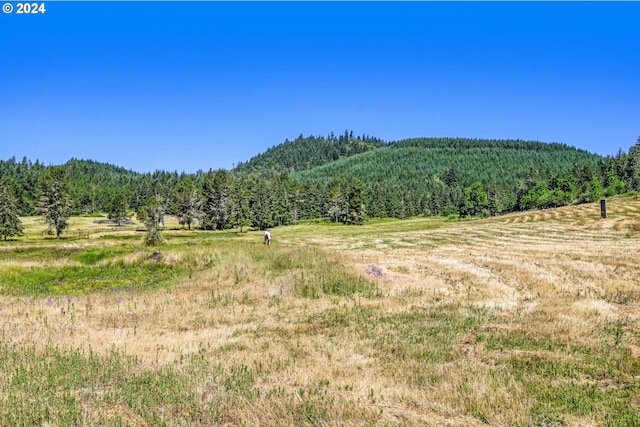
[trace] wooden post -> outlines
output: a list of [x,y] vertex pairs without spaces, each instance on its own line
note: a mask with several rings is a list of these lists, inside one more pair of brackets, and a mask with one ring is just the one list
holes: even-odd
[[606,205],[606,199],[602,199],[600,200],[601,214],[601,218],[607,218]]

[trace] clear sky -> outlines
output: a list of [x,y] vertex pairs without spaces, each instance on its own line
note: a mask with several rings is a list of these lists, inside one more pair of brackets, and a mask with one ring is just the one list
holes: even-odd
[[324,135],[352,130],[388,140],[436,136],[534,140],[564,143],[604,155],[628,150],[640,135],[640,2],[135,2],[45,2],[45,14],[16,15],[17,2],[11,1],[13,13],[0,13],[0,159],[27,157],[48,164],[62,164],[72,157],[111,163],[141,172],[161,170],[192,172],[232,166],[297,135]]

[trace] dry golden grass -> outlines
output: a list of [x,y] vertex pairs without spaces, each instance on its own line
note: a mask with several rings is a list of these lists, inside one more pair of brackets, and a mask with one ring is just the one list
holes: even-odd
[[[303,225],[275,229],[270,257],[318,247],[333,254],[331,260],[376,282],[383,294],[376,298],[322,296],[314,300],[297,296],[293,285],[300,272],[264,273],[259,264],[240,253],[225,254],[229,259],[208,269],[196,271],[169,288],[144,292],[119,292],[70,297],[0,297],[3,337],[10,337],[11,345],[84,349],[106,355],[114,349],[138,358],[142,371],[154,372],[201,353],[208,364],[231,370],[239,364],[247,366],[253,374],[259,395],[225,410],[225,425],[453,425],[457,426],[554,424],[536,416],[541,398],[528,388],[530,383],[508,369],[535,361],[564,364],[579,363],[583,354],[567,350],[601,352],[610,347],[640,355],[640,261],[636,255],[640,244],[640,201],[629,197],[609,200],[609,219],[599,219],[599,206],[594,204],[473,221],[448,222],[419,219],[354,227]],[[129,406],[99,407],[85,401],[85,411],[118,414],[127,426],[152,424]],[[408,352],[423,348],[431,352],[429,340],[422,344],[419,330],[403,330],[405,324],[451,340],[451,347],[432,349],[435,355],[421,358]],[[200,260],[211,255],[196,245],[187,252],[166,252],[161,262],[174,266],[188,259]],[[604,425],[602,419],[577,410],[560,417],[563,424],[577,426]],[[324,417],[300,419],[292,408],[302,409],[311,401]],[[142,249],[122,256],[125,263],[136,264],[149,255]],[[192,387],[205,394],[218,386],[203,377]],[[235,240],[260,244],[261,234],[252,231]],[[168,425],[206,425],[176,417],[169,419]],[[640,412],[640,397],[637,391],[629,406]],[[535,344],[510,345],[519,336]],[[73,244],[96,245],[97,236]],[[587,381],[584,374],[575,372],[576,381]],[[636,380],[627,377],[615,381],[627,384]],[[457,336],[445,336],[449,324]],[[437,323],[445,332],[428,329]],[[4,261],[0,269],[19,262]],[[458,327],[456,322],[469,322],[470,326]],[[86,218],[75,225],[85,227]]]

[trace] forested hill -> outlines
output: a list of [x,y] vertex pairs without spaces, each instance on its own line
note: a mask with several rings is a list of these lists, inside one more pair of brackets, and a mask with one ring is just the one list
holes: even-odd
[[385,217],[402,218],[417,215],[483,216],[594,201],[633,190],[640,191],[640,137],[629,152],[606,158],[564,145],[514,140],[486,140],[451,138],[418,138],[386,143],[379,139],[347,132],[339,137],[301,137],[272,148],[232,171],[218,170],[188,174],[162,171],[139,173],[109,164],[73,159],[61,166],[51,167],[25,159],[0,162],[0,210],[27,215],[39,214],[44,209],[45,193],[54,178],[62,199],[57,205],[68,206],[68,213],[81,214],[108,213],[112,219],[132,211],[143,212],[151,201],[162,207],[163,211],[205,228],[223,229],[239,226],[262,228],[288,224],[304,219],[326,218],[352,224],[362,223],[365,218]]
[[129,199],[128,205],[136,210],[145,203],[149,197],[158,194],[168,195],[178,182],[188,175],[182,173],[163,171],[158,170],[152,173],[140,173],[110,164],[87,160],[70,159],[64,166],[69,180],[69,190],[71,198],[80,211],[90,212],[109,204],[109,200],[121,193]]
[[[70,159],[64,166],[68,180],[68,191],[75,213],[90,212],[105,209],[116,194],[123,194],[127,199],[128,206],[136,210],[144,204],[149,197],[157,193],[168,195],[178,181],[182,179],[187,175],[174,172],[157,171],[143,174],[110,164],[88,160]],[[18,209],[21,214],[36,214],[37,198],[37,183],[42,173],[52,167],[44,165],[38,161],[33,162],[25,157],[20,162],[13,158],[6,160],[0,160],[0,179],[9,180],[16,199]]]
[[292,173],[313,168],[330,162],[372,150],[386,145],[383,141],[377,138],[366,135],[354,136],[353,132],[345,131],[345,133],[337,137],[332,133],[326,137],[316,136],[305,137],[301,135],[293,141],[287,140],[283,143],[272,147],[251,159],[247,162],[238,164],[234,172],[241,175],[255,173],[259,175],[279,173]]
[[548,143],[536,141],[512,140],[478,139],[474,138],[421,138],[410,138],[397,141],[388,144],[395,148],[408,147],[431,148],[449,148],[462,150],[467,149],[481,148],[504,149],[511,149],[533,151],[577,151],[586,154],[590,154],[586,151],[560,143]]
[[327,164],[295,175],[303,181],[322,181],[327,182],[337,177],[348,179],[357,177],[369,185],[383,182],[387,185],[396,183],[404,188],[413,189],[424,187],[426,179],[437,177],[442,178],[453,168],[460,185],[467,186],[476,181],[480,181],[486,185],[491,183],[513,188],[531,173],[532,168],[540,175],[547,177],[566,171],[579,164],[594,163],[602,159],[601,156],[561,144],[550,144],[517,140],[490,140],[451,138],[418,138],[397,141],[379,149]]

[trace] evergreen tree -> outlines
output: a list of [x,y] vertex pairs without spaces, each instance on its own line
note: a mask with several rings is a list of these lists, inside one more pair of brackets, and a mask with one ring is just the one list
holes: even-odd
[[191,177],[187,177],[179,182],[173,190],[173,209],[181,225],[187,225],[190,231],[194,221],[202,219],[202,196],[197,186]]
[[234,215],[232,219],[234,226],[240,227],[240,232],[242,233],[244,227],[248,227],[251,223],[250,218],[250,187],[249,180],[242,178],[232,180],[231,194],[231,198],[234,208]]
[[628,164],[629,171],[628,173],[632,190],[640,191],[640,137],[638,137],[636,144],[630,148],[629,153],[629,166]]
[[348,194],[348,212],[346,222],[350,224],[362,224],[364,220],[365,214],[364,183],[358,178],[353,178],[350,183]]
[[456,167],[452,166],[447,172],[444,177],[443,180],[445,184],[449,187],[456,187],[460,185],[460,181],[459,174]]
[[287,174],[282,173],[274,176],[267,180],[270,182],[273,215],[276,225],[280,226],[290,223],[293,217],[293,209],[292,200],[290,196],[290,187],[292,184]]
[[233,207],[230,195],[231,176],[227,170],[220,170],[214,171],[209,171],[205,176],[203,180],[203,195],[204,201],[202,209],[204,213],[203,223],[204,229],[217,229],[221,230],[227,228],[233,215]]
[[273,214],[273,202],[269,185],[264,179],[257,179],[254,183],[254,190],[252,199],[250,201],[250,218],[253,226],[261,230],[272,227],[275,225]]
[[115,188],[110,189],[105,208],[109,219],[115,221],[118,226],[129,219],[127,198],[125,194],[121,189]]
[[64,167],[52,167],[47,169],[41,174],[37,185],[38,191],[39,211],[44,217],[45,221],[48,225],[50,233],[54,231],[58,240],[62,232],[68,228],[68,217],[70,213],[71,205],[68,194],[68,178]]
[[374,183],[366,189],[365,196],[365,205],[369,216],[379,218],[387,217],[385,208],[384,201],[380,195],[382,191],[382,186],[378,183]]
[[385,196],[387,208],[387,212],[388,216],[394,218],[403,219],[409,216],[408,211],[406,200],[406,196],[404,192],[398,185],[391,185],[385,192]]
[[454,187],[449,187],[447,193],[448,196],[446,200],[446,203],[443,214],[447,215],[452,215],[459,214],[464,211],[465,207],[465,195],[464,188],[459,185]]
[[295,223],[300,219],[301,215],[301,205],[305,199],[304,188],[296,181],[291,180],[289,185],[288,192],[289,204],[291,208],[291,220]]
[[447,202],[446,203],[447,188],[445,183],[437,176],[425,179],[425,183],[427,188],[427,198],[425,210],[425,215],[431,215],[435,216],[442,215]]
[[9,178],[5,177],[0,182],[0,234],[6,242],[8,237],[19,236],[23,234],[23,228],[18,213],[17,201],[15,195],[13,194]]
[[303,189],[304,197],[300,201],[300,219],[306,219],[321,218],[326,217],[326,211],[328,191],[326,189],[324,184],[320,182],[308,182],[303,184]]
[[335,222],[346,222],[349,210],[348,201],[346,193],[346,184],[345,180],[341,178],[337,178],[332,181],[329,191],[327,211],[331,220]]

